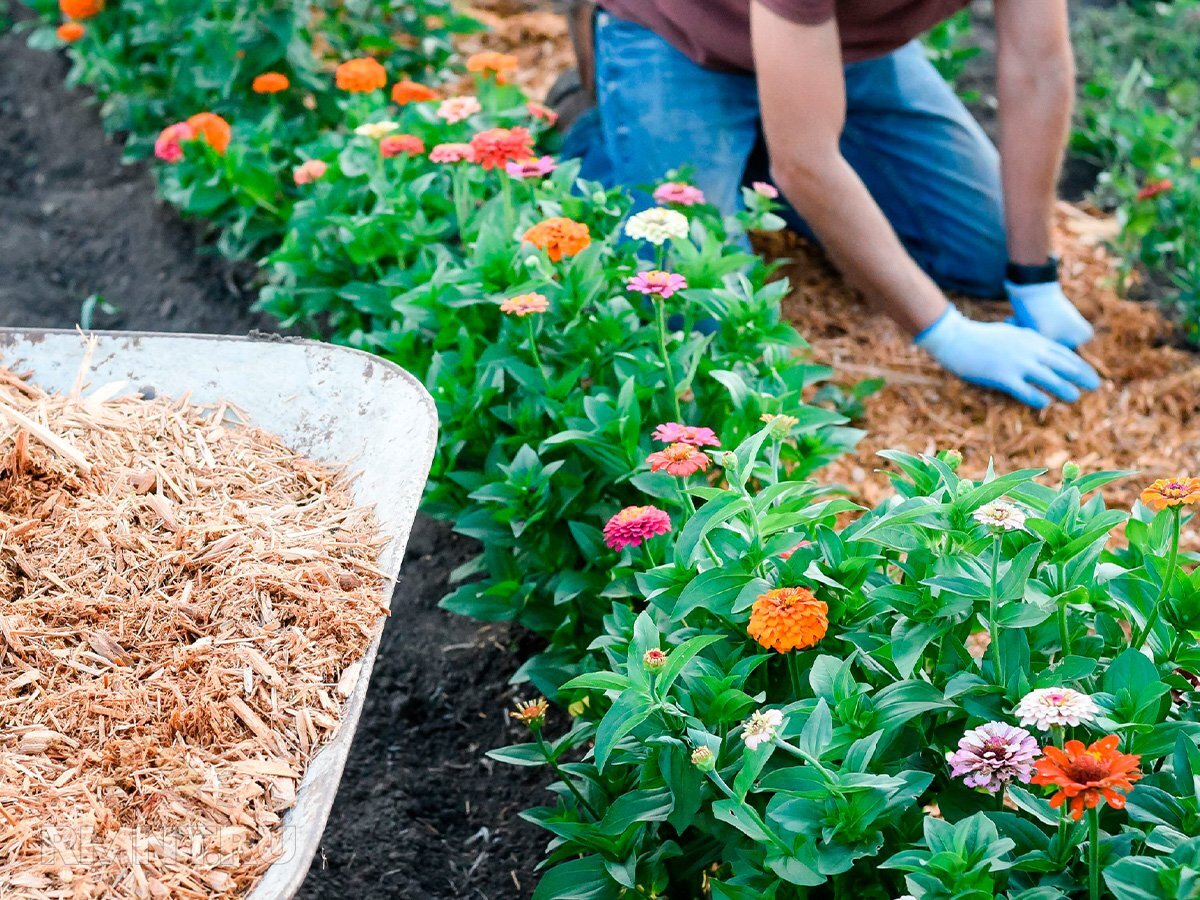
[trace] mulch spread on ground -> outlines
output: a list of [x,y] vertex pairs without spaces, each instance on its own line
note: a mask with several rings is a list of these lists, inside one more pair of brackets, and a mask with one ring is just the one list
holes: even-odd
[[334,733],[366,649],[381,625],[383,576],[375,565],[383,541],[372,513],[352,501],[347,477],[288,449],[279,438],[241,422],[236,410],[163,398],[117,397],[121,384],[51,396],[0,366],[0,817],[0,895],[36,898],[152,897],[197,898],[246,892],[284,849],[279,827],[309,760]]
[[[1115,259],[1104,248],[1114,223],[1064,204],[1059,209],[1057,244],[1063,259],[1064,289],[1096,327],[1096,337],[1081,353],[1103,377],[1103,386],[1072,405],[1057,403],[1041,413],[996,393],[971,387],[946,373],[887,319],[869,310],[815,252],[796,239],[772,236],[773,250],[797,260],[782,270],[795,286],[783,309],[811,344],[816,358],[833,366],[844,383],[878,375],[887,379],[884,389],[867,402],[867,416],[859,425],[868,432],[856,454],[833,463],[820,477],[848,485],[861,500],[874,504],[889,493],[888,480],[877,471],[888,464],[874,454],[888,447],[924,453],[955,448],[964,454],[963,473],[976,478],[983,474],[991,457],[998,472],[1031,466],[1056,470],[1072,459],[1085,470],[1137,470],[1141,475],[1114,484],[1104,491],[1110,505],[1130,506],[1148,479],[1196,473],[1200,446],[1200,361],[1194,352],[1169,344],[1174,329],[1153,304],[1123,300],[1116,291]],[[1010,314],[1007,304],[959,301],[967,315],[995,320]]]

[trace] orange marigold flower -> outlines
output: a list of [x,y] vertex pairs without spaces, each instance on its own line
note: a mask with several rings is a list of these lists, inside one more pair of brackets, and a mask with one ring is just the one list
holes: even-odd
[[1140,756],[1121,753],[1118,749],[1120,738],[1116,735],[1110,735],[1086,747],[1080,741],[1067,741],[1063,748],[1048,746],[1043,748],[1043,757],[1035,763],[1036,772],[1030,783],[1037,785],[1053,785],[1060,789],[1049,799],[1052,808],[1061,808],[1069,799],[1071,816],[1075,820],[1080,820],[1085,807],[1092,810],[1104,799],[1114,808],[1120,809],[1125,806],[1124,794],[1131,790],[1134,783],[1143,777],[1139,770]]
[[552,217],[533,226],[524,233],[522,240],[544,250],[552,261],[557,262],[565,257],[572,256],[580,252],[591,244],[590,235],[587,225],[564,217]]
[[507,83],[510,75],[516,71],[519,61],[516,56],[493,51],[482,51],[469,57],[466,63],[466,67],[468,71],[485,75],[494,75],[498,83]]
[[73,43],[79,40],[85,35],[86,31],[85,26],[78,22],[72,21],[62,23],[55,31],[59,39],[68,44]]
[[387,81],[386,69],[376,60],[368,56],[349,60],[339,65],[336,70],[336,84],[339,89],[353,93],[366,93],[385,88]]
[[1160,511],[1167,508],[1200,503],[1200,478],[1179,477],[1175,479],[1158,479],[1140,494],[1141,503],[1156,511]]
[[526,159],[533,155],[533,138],[529,131],[522,127],[509,128],[492,128],[474,135],[470,141],[475,161],[485,170],[496,168],[504,168],[507,162]]
[[663,450],[652,453],[647,457],[652,473],[663,469],[673,476],[686,477],[698,471],[705,471],[712,461],[709,456],[689,443],[678,442],[671,444]]
[[219,154],[223,155],[226,151],[231,139],[231,128],[228,122],[219,115],[208,112],[202,112],[192,116],[186,120],[186,124],[194,131],[197,138],[202,138]]
[[105,0],[59,0],[60,11],[67,17],[79,20],[87,19],[98,15],[105,7]]
[[828,627],[828,605],[816,598],[809,589],[801,587],[785,587],[771,590],[759,596],[753,604],[748,634],[764,647],[781,653],[812,647],[825,637]]
[[408,79],[404,79],[397,82],[392,89],[392,101],[401,106],[414,102],[421,102],[434,100],[439,98],[438,92],[426,86]]
[[290,87],[290,81],[286,75],[278,72],[266,72],[255,77],[252,84],[252,89],[255,93],[264,94],[270,94],[285,91]]

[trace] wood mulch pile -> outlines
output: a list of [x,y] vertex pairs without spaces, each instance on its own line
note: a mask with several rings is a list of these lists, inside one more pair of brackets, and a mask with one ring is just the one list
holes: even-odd
[[290,451],[278,438],[243,423],[234,409],[169,399],[116,398],[121,384],[49,396],[9,369],[0,367],[0,896],[31,898],[198,898],[246,892],[284,849],[280,826],[309,760],[337,729],[343,701],[358,675],[358,663],[381,624],[383,576],[375,565],[382,543],[372,512],[354,505],[345,476]]
[[[1153,304],[1123,300],[1116,292],[1115,262],[1103,245],[1116,225],[1110,220],[1061,204],[1056,239],[1063,259],[1064,289],[1096,327],[1096,337],[1081,353],[1102,375],[1103,386],[1072,405],[1056,403],[1040,414],[996,393],[969,386],[944,372],[886,319],[870,311],[821,258],[796,239],[771,235],[772,251],[796,260],[782,270],[795,287],[784,305],[785,313],[812,344],[816,359],[832,365],[843,383],[881,375],[887,386],[867,401],[867,416],[859,425],[868,432],[857,453],[823,470],[823,478],[847,484],[863,501],[874,504],[889,493],[888,480],[876,471],[887,463],[875,453],[888,447],[923,452],[952,448],[964,453],[963,474],[979,478],[992,457],[999,472],[1022,467],[1047,467],[1054,473],[1070,459],[1086,470],[1138,470],[1139,475],[1105,488],[1109,505],[1131,505],[1146,480],[1200,472],[1200,358],[1193,351],[1170,344],[1175,330]],[[998,319],[1010,314],[1007,304],[961,301],[964,312],[978,318]]]

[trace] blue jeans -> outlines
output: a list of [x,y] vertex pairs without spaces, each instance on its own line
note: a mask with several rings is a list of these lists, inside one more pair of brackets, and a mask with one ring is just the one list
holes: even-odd
[[[915,40],[887,56],[846,65],[847,118],[841,140],[841,152],[861,178],[915,260],[943,288],[981,297],[1002,296],[1006,251],[998,153],[976,121],[930,63]],[[740,207],[740,187],[756,180],[769,181],[769,163],[763,141],[755,76],[701,68],[651,30],[600,11],[597,15],[595,40],[598,107],[578,121],[566,138],[564,152],[584,157],[583,177],[642,190],[659,182],[668,171],[690,164],[707,199],[728,215]],[[804,235],[813,236],[801,217],[789,207],[785,219]],[[650,202],[639,190],[639,202]]]

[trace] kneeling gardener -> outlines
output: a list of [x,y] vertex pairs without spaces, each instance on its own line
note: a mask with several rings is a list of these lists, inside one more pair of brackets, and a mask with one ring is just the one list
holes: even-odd
[[[598,116],[580,121],[567,144],[587,142],[584,175],[631,186],[654,183],[672,169],[691,164],[706,198],[728,214],[738,207],[741,186],[770,176],[791,204],[791,224],[816,238],[849,279],[947,369],[970,382],[1004,391],[1040,409],[1054,396],[1070,403],[1100,383],[1095,371],[1072,350],[1092,338],[1092,328],[1063,293],[1050,245],[1055,189],[1073,101],[1074,73],[1065,0],[995,0],[1001,139],[998,152],[928,60],[915,36],[967,5],[968,0],[601,0],[594,21],[595,80]],[[946,299],[943,289],[981,297],[1008,296],[1014,311],[1012,323],[981,323],[966,318]]]

